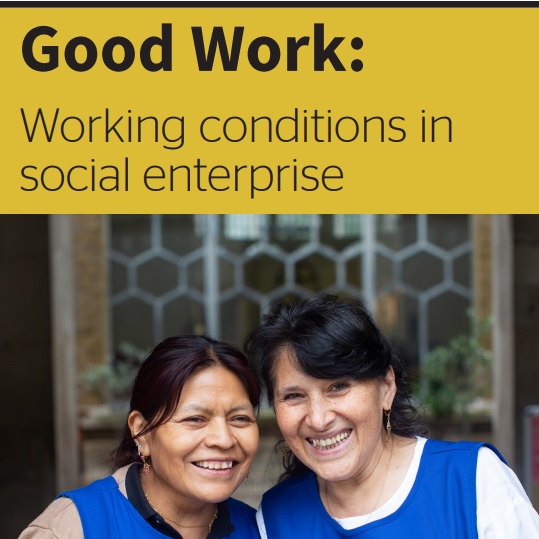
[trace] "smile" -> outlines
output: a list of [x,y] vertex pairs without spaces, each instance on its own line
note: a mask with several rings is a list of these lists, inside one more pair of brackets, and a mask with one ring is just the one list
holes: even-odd
[[349,436],[352,430],[348,430],[337,435],[331,438],[321,439],[307,438],[308,442],[314,447],[321,450],[327,450],[332,449],[341,445]]
[[196,466],[202,468],[209,469],[214,470],[212,469],[218,470],[231,469],[233,465],[233,461],[227,461],[223,462],[219,461],[200,461],[193,464]]

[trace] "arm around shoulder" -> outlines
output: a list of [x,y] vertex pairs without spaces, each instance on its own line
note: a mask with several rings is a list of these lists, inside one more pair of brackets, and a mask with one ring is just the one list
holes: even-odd
[[19,539],[84,539],[84,536],[78,512],[75,505],[71,499],[63,497],[55,500],[20,534]]

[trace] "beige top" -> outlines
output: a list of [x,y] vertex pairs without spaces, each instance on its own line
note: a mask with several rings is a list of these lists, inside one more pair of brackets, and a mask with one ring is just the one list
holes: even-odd
[[[77,509],[74,503],[70,498],[63,497],[55,500],[20,534],[19,539],[84,539],[84,536],[80,519]],[[126,473],[130,465],[118,469],[113,475],[118,484],[120,492],[127,497],[125,482]]]

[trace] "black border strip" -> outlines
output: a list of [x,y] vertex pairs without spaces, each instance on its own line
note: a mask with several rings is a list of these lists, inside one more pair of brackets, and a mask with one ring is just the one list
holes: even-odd
[[249,0],[244,2],[240,1],[150,1],[146,0],[140,1],[83,1],[0,1],[0,7],[17,8],[430,8],[534,8],[539,7],[539,1],[502,0],[498,1],[404,1],[331,1],[324,0],[320,1],[281,1],[277,0],[267,1],[262,1]]

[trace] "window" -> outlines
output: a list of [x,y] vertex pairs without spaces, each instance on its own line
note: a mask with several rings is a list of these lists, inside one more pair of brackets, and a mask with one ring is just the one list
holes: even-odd
[[466,311],[471,301],[471,262],[470,217],[465,215],[114,215],[110,217],[110,256],[112,332],[115,351],[125,342],[147,350],[167,336],[182,333],[203,333],[238,344],[256,324],[273,301],[301,297],[317,291],[324,291],[362,299],[390,338],[397,344],[410,367],[417,367],[430,349],[467,329]]

